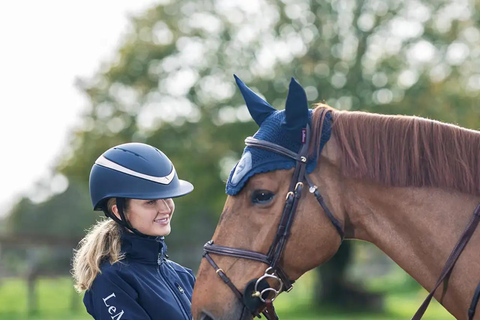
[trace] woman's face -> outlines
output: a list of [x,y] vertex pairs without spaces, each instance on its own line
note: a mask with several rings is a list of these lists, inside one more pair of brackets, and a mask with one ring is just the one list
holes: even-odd
[[[152,236],[164,236],[169,235],[171,231],[171,227],[170,223],[175,207],[173,200],[171,198],[167,199],[157,199],[151,200],[129,199],[126,211],[127,218],[133,228],[144,234]],[[115,205],[114,211],[118,212]]]

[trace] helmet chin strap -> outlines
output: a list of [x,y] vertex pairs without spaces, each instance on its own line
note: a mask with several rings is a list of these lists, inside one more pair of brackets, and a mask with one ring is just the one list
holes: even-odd
[[126,218],[125,215],[125,198],[116,198],[116,203],[119,215],[120,215],[121,219],[120,219],[113,213],[108,212],[108,208],[104,208],[104,212],[106,216],[112,219],[124,228],[129,230],[135,234],[142,237],[147,238],[157,238],[156,236],[152,236],[144,234],[139,231],[132,226]]

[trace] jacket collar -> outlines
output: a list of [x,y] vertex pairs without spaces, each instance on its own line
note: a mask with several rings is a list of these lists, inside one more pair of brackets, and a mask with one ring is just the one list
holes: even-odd
[[141,237],[135,234],[131,233],[127,231],[123,231],[121,236],[122,242],[122,252],[125,253],[127,259],[137,261],[141,263],[154,264],[160,264],[164,259],[167,255],[167,247],[164,240],[163,236],[148,238]]

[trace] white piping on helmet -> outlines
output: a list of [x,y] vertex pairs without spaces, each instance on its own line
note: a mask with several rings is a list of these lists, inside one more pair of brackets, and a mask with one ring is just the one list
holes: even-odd
[[153,176],[134,171],[109,160],[102,155],[95,162],[95,164],[120,172],[133,176],[151,181],[162,184],[167,185],[171,182],[175,174],[175,170],[172,164],[172,170],[167,176],[161,177]]

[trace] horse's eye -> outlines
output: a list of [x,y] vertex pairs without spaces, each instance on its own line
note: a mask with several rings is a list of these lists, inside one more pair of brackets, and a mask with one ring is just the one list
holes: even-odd
[[275,194],[267,190],[255,190],[252,195],[252,203],[257,204],[264,204],[268,203],[273,199],[274,195]]

